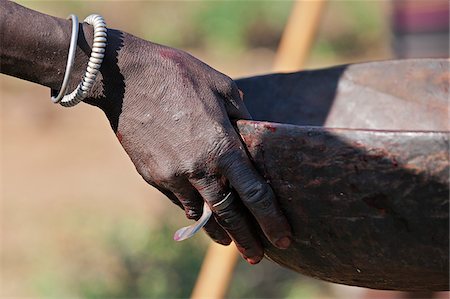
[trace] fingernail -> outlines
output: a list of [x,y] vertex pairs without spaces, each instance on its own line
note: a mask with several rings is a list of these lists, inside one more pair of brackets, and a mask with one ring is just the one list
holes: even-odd
[[291,243],[291,241],[290,237],[283,237],[281,238],[275,242],[275,244],[278,248],[283,249],[285,249],[289,247]]
[[245,258],[247,262],[253,265],[258,264],[261,260],[262,258],[255,257],[253,258]]

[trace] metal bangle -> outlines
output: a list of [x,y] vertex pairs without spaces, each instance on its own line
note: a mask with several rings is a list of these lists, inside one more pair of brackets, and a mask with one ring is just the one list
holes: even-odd
[[69,17],[72,21],[72,30],[69,50],[67,63],[63,81],[61,88],[57,96],[55,97],[52,96],[51,99],[53,103],[59,103],[65,95],[68,85],[75,57],[77,41],[78,37],[79,24],[77,16],[72,13]]
[[[105,51],[107,39],[107,30],[105,21],[100,15],[92,14],[83,21],[94,26],[94,37],[92,49],[87,68],[80,83],[74,91],[67,95],[65,95],[58,102],[65,107],[71,107],[76,105],[88,96],[91,89],[94,84],[105,55]],[[74,43],[74,49],[77,43],[76,38],[73,44],[71,38],[71,48]],[[61,93],[63,88],[67,89],[67,86],[63,85],[60,92]],[[70,74],[70,71],[66,71],[65,75]],[[65,94],[65,89],[63,93]]]

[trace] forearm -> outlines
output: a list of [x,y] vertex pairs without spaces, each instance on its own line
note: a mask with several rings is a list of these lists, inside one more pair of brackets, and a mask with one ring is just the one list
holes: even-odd
[[[71,21],[54,17],[31,10],[9,1],[0,0],[0,72],[6,74],[55,89],[59,89],[63,79],[66,65],[71,32]],[[85,24],[80,28],[74,68],[71,78],[72,85],[78,83],[88,62],[90,51],[90,45],[87,41],[92,42],[92,28]]]

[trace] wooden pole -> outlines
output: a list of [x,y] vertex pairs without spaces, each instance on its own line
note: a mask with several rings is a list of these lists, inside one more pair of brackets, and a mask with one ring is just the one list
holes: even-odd
[[192,299],[203,299],[210,298],[217,299],[224,298],[228,289],[236,262],[239,255],[233,243],[226,247],[213,242],[212,242],[209,247],[205,257],[203,263],[199,276],[198,276],[196,285],[191,296]]
[[275,58],[273,68],[273,72],[290,72],[299,70],[303,67],[312,47],[318,30],[320,25],[320,21],[324,11],[326,0],[305,0],[296,2],[283,33]]
[[[273,68],[274,72],[287,72],[297,70],[303,67],[305,61],[312,47],[316,33],[320,24],[320,20],[327,0],[304,0],[300,1],[296,1],[282,36],[279,47],[276,54]],[[236,248],[232,245],[225,247],[212,242],[206,255],[203,264],[191,297],[193,299],[204,299],[208,298],[217,299],[221,299],[225,296],[239,255]]]

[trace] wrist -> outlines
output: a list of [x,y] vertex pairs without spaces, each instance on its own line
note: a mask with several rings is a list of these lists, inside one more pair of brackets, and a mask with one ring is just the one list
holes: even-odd
[[[103,61],[100,68],[96,79],[88,96],[84,101],[91,105],[97,106],[103,109],[110,105],[113,105],[117,98],[123,98],[125,85],[121,67],[119,65],[119,58],[123,44],[123,39],[124,33],[118,30],[108,28],[107,33],[107,38]],[[85,56],[86,60],[82,57],[77,61],[77,77],[72,87],[75,88],[86,70],[94,39],[92,26],[84,23],[80,35],[80,40],[78,46],[80,50],[80,56]]]
[[[15,3],[3,0],[0,4],[0,35],[2,43],[0,50],[0,72],[6,74],[58,90],[61,88],[66,68],[72,29],[72,21],[54,17],[28,9]],[[73,68],[70,74],[67,92],[74,90],[80,82],[87,68],[94,38],[93,27],[85,23],[81,23],[79,27]]]
[[107,38],[107,30],[105,21],[102,16],[95,14],[91,14],[83,21],[88,24],[93,25],[94,33],[92,48],[87,66],[82,78],[74,90],[68,93],[69,82],[75,61],[76,52],[78,41],[79,30],[80,26],[77,18],[74,14],[70,16],[72,23],[72,31],[69,51],[68,53],[67,64],[62,85],[56,94],[56,91],[52,93],[52,102],[57,103],[65,107],[72,107],[85,100],[91,94],[93,86],[96,81],[99,72],[102,65],[105,54]]
[[69,45],[70,35],[70,21],[52,17],[44,14],[33,11],[12,2],[5,1],[0,3],[0,35],[2,39],[2,45],[0,48],[0,64],[2,73],[50,87],[58,85],[58,78],[63,75],[54,75],[64,71],[65,63],[64,53],[66,56]]

